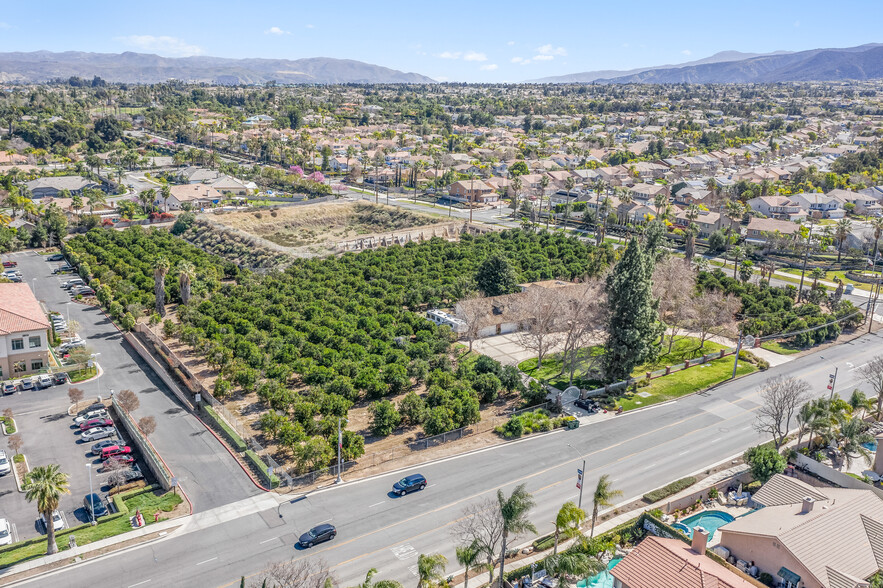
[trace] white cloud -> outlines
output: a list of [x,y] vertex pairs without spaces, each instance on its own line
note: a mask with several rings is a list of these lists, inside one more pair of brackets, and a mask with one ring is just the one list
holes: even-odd
[[681,53],[686,56],[690,56],[692,53],[690,50],[686,49],[684,50],[682,50]]
[[311,29],[315,28],[315,25],[312,24],[308,24],[304,26],[306,27],[304,28]]
[[511,58],[511,63],[522,63],[524,60],[524,58],[516,56],[516,57]]
[[462,56],[461,52],[444,51],[438,55],[439,58],[446,59],[458,59]]
[[465,54],[463,58],[466,61],[476,61],[480,62],[487,61],[487,56],[483,53],[471,51]]
[[493,71],[499,68],[497,64],[487,64],[481,66],[480,69],[484,71]]
[[201,47],[187,43],[180,39],[168,36],[138,35],[129,35],[115,38],[126,45],[131,46],[144,51],[148,51],[163,55],[175,57],[199,55],[204,52]]
[[516,42],[514,41],[508,41],[507,44],[509,46],[514,46]]
[[567,50],[563,47],[555,47],[551,44],[547,44],[537,48],[536,50],[538,54],[542,55],[553,56],[567,56]]
[[553,55],[540,54],[535,56],[532,59],[535,61],[550,61],[554,59]]
[[263,32],[266,35],[283,35],[292,34],[288,31],[283,30],[279,27],[274,26]]

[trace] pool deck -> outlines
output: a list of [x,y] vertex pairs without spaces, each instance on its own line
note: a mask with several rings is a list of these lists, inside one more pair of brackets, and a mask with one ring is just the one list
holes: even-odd
[[[737,506],[721,505],[715,501],[714,507],[709,509],[704,509],[693,512],[679,521],[670,521],[673,522],[680,522],[687,518],[698,515],[708,511],[724,512],[735,518],[738,518],[751,512],[755,509],[745,506]],[[719,544],[721,533],[715,532],[713,538],[712,536],[709,540],[708,546],[711,547]]]

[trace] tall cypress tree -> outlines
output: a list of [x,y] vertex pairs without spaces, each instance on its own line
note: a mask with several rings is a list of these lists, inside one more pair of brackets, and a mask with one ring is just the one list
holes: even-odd
[[633,237],[629,243],[622,257],[607,279],[607,289],[609,308],[605,362],[605,371],[608,382],[615,382],[627,379],[636,366],[655,358],[658,348],[655,343],[665,329],[658,316],[658,300],[652,295],[652,275],[653,261]]
[[506,257],[497,252],[488,256],[480,265],[475,276],[476,285],[484,295],[489,297],[512,293],[517,290],[517,278],[514,270]]

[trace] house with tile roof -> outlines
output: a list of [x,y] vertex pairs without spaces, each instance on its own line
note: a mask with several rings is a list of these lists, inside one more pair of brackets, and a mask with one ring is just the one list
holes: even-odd
[[0,283],[0,380],[15,378],[39,371],[48,366],[48,336],[49,322],[28,284],[24,283]]
[[751,499],[755,504],[762,507],[719,528],[721,546],[725,547],[733,558],[746,562],[753,561],[759,571],[769,573],[785,588],[867,588],[869,579],[883,568],[883,499],[873,490],[815,487],[794,478],[778,474],[765,484]]

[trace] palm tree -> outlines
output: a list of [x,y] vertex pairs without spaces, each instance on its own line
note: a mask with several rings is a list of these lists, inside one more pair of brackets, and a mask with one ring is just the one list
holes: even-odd
[[837,262],[840,264],[843,245],[851,230],[852,226],[852,220],[845,218],[838,220],[835,226],[835,235],[838,242],[837,248],[838,254]]
[[868,220],[869,224],[873,230],[874,238],[874,248],[873,253],[871,257],[872,261],[876,263],[876,258],[878,250],[878,245],[881,235],[883,235],[883,217],[874,217]]
[[737,200],[728,200],[725,206],[724,215],[731,221],[727,228],[727,234],[728,238],[727,245],[727,250],[729,249],[730,239],[736,221],[741,220],[744,213],[744,205]]
[[156,199],[156,190],[151,188],[151,189],[141,191],[138,195],[138,199],[141,203],[145,213],[149,212],[149,207],[152,206]]
[[526,491],[524,483],[516,487],[507,499],[500,489],[497,496],[503,522],[502,547],[500,565],[500,588],[503,588],[505,559],[507,540],[510,533],[514,534],[523,533],[528,531],[536,533],[536,528],[527,517],[528,512],[532,509],[535,503],[531,494]]
[[58,464],[52,464],[45,466],[38,466],[26,475],[22,486],[27,502],[36,502],[39,511],[47,522],[47,555],[57,553],[58,549],[55,539],[55,530],[52,521],[52,513],[57,509],[61,495],[70,493],[68,486],[68,475],[60,471]]
[[437,586],[444,580],[443,574],[448,560],[441,554],[428,555],[420,554],[417,563],[418,588],[433,588]]
[[571,176],[565,179],[565,188],[567,192],[567,199],[565,208],[565,212],[564,225],[566,229],[570,214],[570,193],[574,188],[576,183],[575,179]]
[[401,583],[393,580],[383,580],[376,582],[373,581],[373,577],[379,572],[376,568],[372,568],[367,572],[365,582],[359,584],[356,588],[403,588]]
[[155,309],[157,314],[161,317],[165,317],[165,278],[170,268],[170,264],[167,258],[161,256],[156,260],[154,272],[155,284]]
[[545,560],[545,567],[548,573],[557,578],[562,586],[567,585],[564,580],[568,577],[583,577],[596,574],[606,569],[606,565],[597,559],[581,552],[570,551],[559,554],[554,554]]
[[685,232],[685,258],[689,265],[695,253],[695,238],[698,233],[699,228],[695,221],[700,214],[701,210],[697,204],[690,204],[685,211],[685,216],[688,221],[687,229]]
[[871,465],[871,455],[869,450],[862,445],[874,442],[874,436],[868,432],[868,424],[858,417],[852,417],[841,425],[838,434],[838,443],[843,453],[848,470],[851,467],[853,459],[860,457],[864,459],[867,464]]
[[455,552],[458,563],[464,566],[465,570],[464,584],[464,588],[468,588],[469,573],[471,569],[478,567],[483,555],[482,551],[477,542],[473,541],[470,545],[460,547],[456,547]]
[[604,474],[599,479],[593,494],[593,507],[591,525],[590,538],[593,538],[594,529],[600,507],[609,507],[613,506],[612,500],[622,495],[622,491],[614,489],[608,474]]
[[83,189],[87,198],[87,202],[91,215],[94,211],[94,207],[106,204],[107,198],[105,192],[99,189]]
[[863,416],[869,413],[874,409],[875,401],[873,398],[868,398],[860,389],[855,389],[849,398],[848,403],[852,410],[852,414],[856,416]]
[[737,274],[737,270],[739,265],[739,260],[744,254],[744,250],[739,246],[732,246],[731,252],[734,257],[734,269],[733,278],[735,279]]
[[585,511],[578,507],[571,500],[563,504],[556,517],[555,524],[555,539],[553,555],[557,554],[559,540],[559,536],[562,535],[568,538],[576,536],[579,532],[580,527],[586,517]]
[[168,200],[171,196],[171,189],[168,183],[163,183],[162,187],[161,187],[160,191],[164,206],[164,211],[168,212]]
[[625,225],[629,224],[628,220],[627,210],[634,201],[633,192],[629,190],[621,190],[617,194],[620,204],[617,208],[617,213],[620,220],[620,224]]
[[[540,206],[540,213],[542,210],[542,202],[546,195],[546,190],[550,182],[549,176],[544,174],[540,180],[541,192],[541,196],[539,204]],[[548,213],[546,225],[547,231],[549,227],[549,219],[551,215],[551,200],[549,197]]]
[[187,304],[191,298],[191,285],[192,281],[195,277],[196,271],[195,265],[191,262],[183,259],[178,265],[180,295],[183,304]]
[[[814,415],[814,408],[812,400],[803,404],[798,410],[795,416],[798,426],[797,448],[801,444],[803,435],[811,428]],[[812,436],[811,435],[810,440],[811,442]]]
[[811,272],[810,271],[810,276],[813,280],[812,288],[816,288],[818,280],[825,276],[825,272],[821,268],[817,268],[813,268]]
[[659,193],[654,196],[653,203],[656,210],[656,216],[658,217],[661,211],[668,202],[668,197],[663,193]]
[[511,185],[513,192],[513,218],[517,216],[517,212],[518,198],[523,186],[522,181],[520,177],[516,177],[512,180]]

